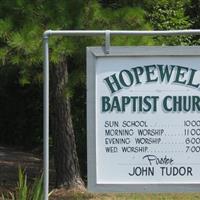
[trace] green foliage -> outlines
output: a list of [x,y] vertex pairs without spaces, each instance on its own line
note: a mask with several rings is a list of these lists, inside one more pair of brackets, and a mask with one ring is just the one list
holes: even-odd
[[[200,27],[200,1],[198,0],[188,0],[186,7],[186,13],[189,17],[191,22],[191,29],[199,29]],[[191,40],[191,44],[194,45],[200,45],[200,39],[199,35],[197,36],[193,36]]]
[[[147,1],[148,13],[149,13],[148,18],[149,16],[150,21],[153,26],[155,30],[175,30],[186,29],[190,28],[191,24],[191,23],[188,16],[186,15],[185,14],[185,8],[188,1],[189,0],[162,0],[156,1],[158,0],[153,0],[151,1]],[[157,44],[162,45],[186,45],[190,43],[190,41],[191,37],[187,36],[178,36],[162,37],[158,36],[160,37],[155,37],[156,39]]]
[[[66,89],[66,93],[65,94],[71,97],[72,110],[74,130],[76,135],[77,147],[79,158],[81,164],[82,174],[85,175],[86,173],[86,133],[86,85],[86,75],[85,64],[86,46],[103,46],[105,39],[104,37],[94,37],[83,38],[85,37],[71,38],[75,48],[70,57],[68,57],[69,71],[69,83]],[[145,17],[146,15],[145,11],[140,7],[131,7],[127,4],[123,4],[123,6],[116,7],[114,8],[106,5],[102,6],[98,1],[92,0],[87,0],[82,10],[82,14],[80,17],[79,25],[79,29],[88,30],[98,29],[99,30],[107,30],[105,29],[114,30],[114,29],[121,30],[134,30],[151,29],[151,25],[147,21]],[[151,45],[153,40],[149,37],[142,37],[120,36],[111,36],[111,45],[146,45]]]
[[[88,1],[87,5],[84,7],[84,11],[81,19],[82,21],[82,28],[84,29],[115,30],[147,30],[151,29],[151,25],[149,24],[145,18],[145,10],[140,7],[131,7],[128,5],[114,9],[109,7],[103,7],[96,1]],[[112,39],[111,44],[120,46],[121,45],[139,45],[152,44],[152,41],[149,36],[148,39],[146,37],[142,36],[138,37],[122,36],[114,36],[110,39]],[[90,40],[94,43],[96,41],[92,40]],[[97,39],[96,42],[98,42]]]
[[0,20],[0,37],[5,40],[6,40],[10,33],[12,26],[11,20],[7,18],[3,19],[5,20],[1,19]]
[[145,4],[144,0],[99,0],[98,2],[104,7],[109,7],[113,9],[116,9],[128,6],[131,7],[140,7],[144,8],[144,4]]
[[[35,66],[42,66],[42,35],[43,31],[49,28],[54,29],[131,29],[149,29],[150,25],[146,22],[144,12],[142,8],[132,7],[128,7],[131,1],[127,1],[123,3],[117,2],[120,5],[115,9],[103,7],[98,1],[92,0],[84,1],[80,0],[76,1],[69,0],[69,1],[60,0],[56,2],[52,1],[39,1],[39,0],[27,2],[22,0],[17,1],[1,2],[0,11],[0,15],[1,19],[0,24],[1,29],[0,36],[0,43],[2,40],[0,55],[0,60],[2,65],[9,65],[20,66],[22,72],[20,72],[19,83],[23,86],[31,83],[35,81],[35,77],[41,77],[40,71],[35,73],[33,77],[29,75],[33,71]],[[50,51],[50,59],[52,64],[58,64],[68,56],[76,57],[77,53],[75,52],[79,52],[78,61],[75,65],[80,65],[80,59],[81,61],[81,66],[84,60],[79,56],[82,52],[82,48],[88,44],[102,44],[102,40],[98,38],[85,40],[81,38],[81,42],[78,44],[76,39],[58,37],[54,37],[49,41]],[[113,45],[128,45],[149,44],[153,42],[144,37],[115,37],[111,40]],[[9,12],[9,18],[6,17]]]
[[[43,175],[35,180],[33,184],[32,185],[28,185],[27,180],[27,176],[24,170],[22,170],[19,166],[19,170],[18,177],[19,177],[18,181],[18,185],[17,190],[15,194],[11,192],[9,192],[6,194],[2,194],[2,199],[5,200],[43,200],[44,196],[43,189]],[[50,194],[49,195],[50,197]]]
[[36,179],[30,193],[32,194],[32,200],[41,200],[39,199],[43,200],[44,196],[43,191],[43,176],[39,177],[41,178]]
[[23,169],[19,168],[19,175],[18,190],[18,199],[24,200],[27,199],[28,193],[27,178],[26,174],[21,170]]

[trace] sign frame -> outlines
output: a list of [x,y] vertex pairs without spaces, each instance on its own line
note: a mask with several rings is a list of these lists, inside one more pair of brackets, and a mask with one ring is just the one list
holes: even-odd
[[102,47],[87,47],[87,151],[88,173],[88,190],[94,192],[200,192],[200,184],[196,183],[188,184],[183,182],[182,184],[164,184],[160,183],[152,184],[154,183],[148,184],[139,183],[133,184],[97,184],[96,157],[96,104],[95,100],[96,94],[96,71],[95,64],[97,59],[101,57],[119,57],[150,56],[200,56],[200,46],[152,46],[128,47],[122,46],[124,47],[110,47],[110,51],[107,55]]

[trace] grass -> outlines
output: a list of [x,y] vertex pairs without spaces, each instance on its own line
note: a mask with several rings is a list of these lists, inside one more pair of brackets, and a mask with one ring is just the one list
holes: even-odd
[[200,193],[159,193],[155,194],[151,193],[122,193],[117,194],[115,193],[109,193],[101,194],[82,192],[72,191],[68,192],[63,189],[62,189],[53,193],[51,198],[49,199],[52,200],[200,200]]

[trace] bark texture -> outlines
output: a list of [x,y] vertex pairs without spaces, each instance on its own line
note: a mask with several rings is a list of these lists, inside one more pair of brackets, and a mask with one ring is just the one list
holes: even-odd
[[68,75],[67,62],[63,61],[58,65],[56,65],[51,68],[50,91],[51,100],[50,104],[51,114],[51,130],[54,137],[54,148],[55,152],[54,157],[55,162],[56,178],[56,186],[61,187],[65,186],[67,189],[78,188],[84,188],[84,184],[80,176],[80,170],[79,166],[77,153],[76,148],[75,138],[70,110],[70,103],[69,99],[66,94],[66,86],[68,82]]

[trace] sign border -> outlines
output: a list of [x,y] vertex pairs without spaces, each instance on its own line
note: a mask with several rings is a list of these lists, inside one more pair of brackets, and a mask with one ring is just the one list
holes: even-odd
[[167,184],[157,183],[155,184],[151,183],[145,184],[141,183],[131,184],[97,184],[96,169],[96,108],[96,104],[95,100],[96,94],[96,71],[95,64],[98,57],[113,57],[144,56],[146,57],[155,56],[200,56],[200,46],[148,46],[128,47],[124,46],[122,47],[117,46],[115,47],[111,47],[109,54],[105,54],[104,48],[100,47],[87,47],[87,158],[88,190],[92,192],[200,192],[200,184],[198,183],[187,184],[183,182],[182,184]]

